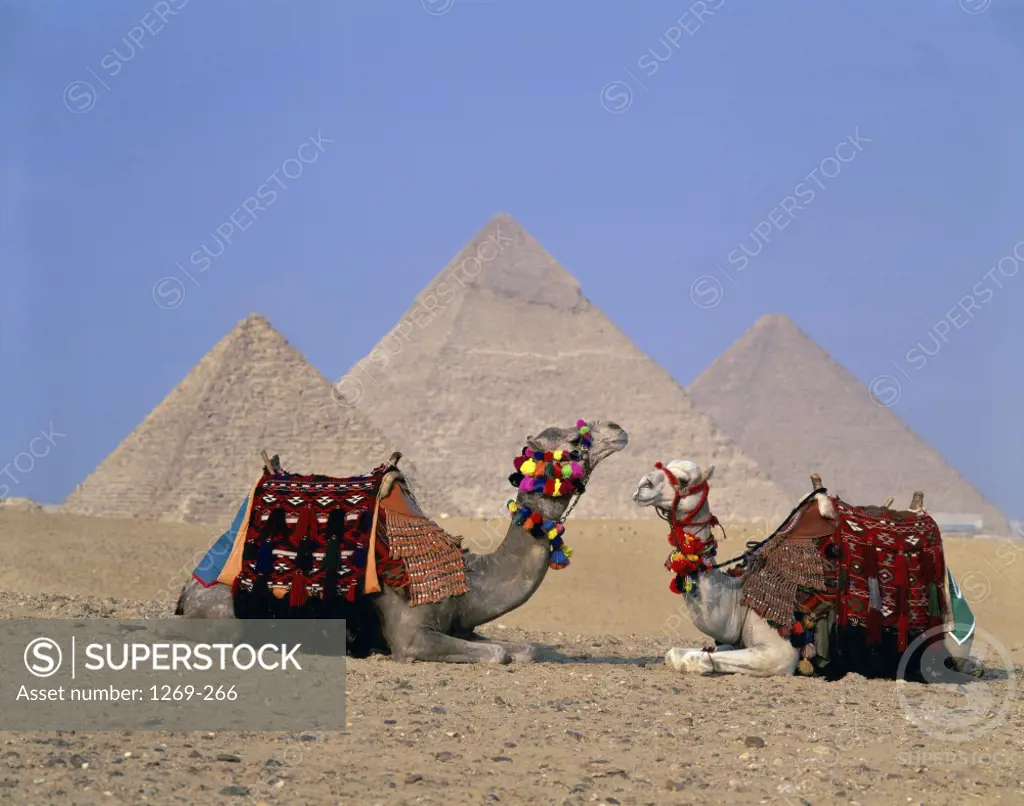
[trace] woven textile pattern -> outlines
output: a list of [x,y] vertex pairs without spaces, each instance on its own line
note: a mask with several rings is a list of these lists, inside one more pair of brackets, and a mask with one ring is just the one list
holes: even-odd
[[[293,593],[293,584],[300,583],[304,591],[295,604],[304,604],[306,597],[331,598],[337,593],[352,601],[365,576],[367,554],[375,500],[384,472],[383,466],[366,475],[341,479],[301,475],[266,476],[256,490],[245,542],[241,571],[236,582],[237,590],[247,594],[264,584],[279,597]],[[387,541],[379,536],[376,545],[377,571],[382,582],[396,588],[405,587],[409,581],[402,563],[390,555]]]
[[409,603],[414,606],[465,593],[469,590],[465,576],[463,555],[459,539],[450,535],[428,518],[393,512],[382,508],[385,533],[392,557],[402,560],[409,580]]
[[788,637],[795,614],[805,613],[814,603],[831,602],[839,629],[863,628],[867,646],[879,643],[882,631],[895,633],[900,651],[918,634],[944,623],[946,616],[944,560],[940,529],[927,513],[895,512],[875,507],[855,507],[833,497],[838,523],[835,535],[809,540],[780,537],[755,552],[744,579],[742,601]]
[[781,538],[767,545],[758,558],[757,570],[744,576],[742,604],[751,608],[779,630],[782,635],[788,637],[798,603],[809,593],[826,591],[826,577],[830,571],[816,540]]

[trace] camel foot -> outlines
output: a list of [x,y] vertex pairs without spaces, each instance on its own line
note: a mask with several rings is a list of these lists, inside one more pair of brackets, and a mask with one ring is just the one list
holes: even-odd
[[711,674],[715,672],[709,654],[702,650],[693,649],[671,648],[666,654],[664,663],[679,673],[704,674]]
[[401,660],[407,658],[418,661],[452,663],[466,663],[507,664],[513,662],[512,654],[504,647],[498,644],[465,640],[441,633],[424,632],[417,635],[411,645],[396,653]]
[[959,658],[952,658],[952,664],[956,670],[980,680],[984,676],[985,668],[983,663],[976,659],[971,657]]
[[535,661],[537,656],[537,647],[531,644],[515,645],[514,650],[511,646],[506,646],[514,662],[519,663],[531,663]]
[[521,663],[530,663],[535,661],[538,653],[537,646],[527,643],[513,643],[493,640],[474,632],[470,634],[466,640],[478,643],[502,647],[511,657],[514,662]]

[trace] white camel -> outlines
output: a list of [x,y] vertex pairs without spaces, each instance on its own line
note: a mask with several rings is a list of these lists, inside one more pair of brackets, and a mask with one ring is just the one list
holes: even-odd
[[[719,568],[701,569],[692,579],[693,588],[682,593],[683,604],[692,622],[700,631],[714,640],[718,647],[703,649],[670,647],[665,657],[666,664],[680,673],[715,674],[744,674],[761,677],[793,674],[800,659],[800,651],[757,613],[742,604],[742,578],[729,575]],[[712,513],[708,499],[709,483],[715,468],[710,465],[705,472],[694,462],[677,459],[646,474],[641,478],[632,500],[641,506],[653,506],[664,519],[671,520],[674,511],[675,523],[685,526],[685,531],[703,541],[709,540],[717,520]],[[964,670],[976,676],[980,675],[980,664],[969,658],[971,638],[958,645],[946,635],[946,649]],[[836,517],[832,501],[824,493],[815,494],[820,515],[830,521]]]

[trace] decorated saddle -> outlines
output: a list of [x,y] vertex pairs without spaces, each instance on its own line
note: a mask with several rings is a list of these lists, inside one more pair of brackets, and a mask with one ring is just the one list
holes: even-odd
[[870,673],[870,667],[891,663],[920,635],[945,624],[949,615],[946,597],[946,571],[940,529],[932,517],[923,511],[898,511],[877,507],[857,507],[831,496],[836,515],[835,521],[822,518],[813,499],[790,517],[773,539],[751,552],[743,574],[742,601],[803,650],[804,662],[817,657],[821,665],[836,660],[846,669]]
[[354,602],[358,596],[380,590],[376,580],[400,593],[413,607],[468,592],[460,539],[452,536],[423,514],[408,489],[400,482],[385,484],[385,477],[396,469],[386,463],[365,475],[343,478],[264,471],[227,532],[216,543],[192,576],[207,586],[218,583],[232,585],[236,616],[253,618],[288,615],[315,615],[334,602]]

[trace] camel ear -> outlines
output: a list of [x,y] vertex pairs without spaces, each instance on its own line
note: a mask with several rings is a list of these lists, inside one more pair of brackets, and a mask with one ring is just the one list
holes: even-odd
[[715,465],[710,465],[703,473],[701,481],[704,483],[708,482],[712,477],[715,469]]

